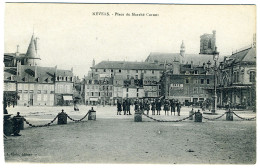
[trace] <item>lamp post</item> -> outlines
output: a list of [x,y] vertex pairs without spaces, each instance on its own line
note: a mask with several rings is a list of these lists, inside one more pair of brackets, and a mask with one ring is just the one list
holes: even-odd
[[217,47],[215,47],[215,51],[213,53],[213,59],[215,64],[214,65],[214,90],[213,103],[213,107],[211,111],[213,115],[214,114],[215,114],[217,110],[217,94],[216,90],[218,89],[216,89],[217,83],[217,78],[216,80],[217,76],[216,78],[217,68],[217,63],[219,56],[219,52],[217,52]]

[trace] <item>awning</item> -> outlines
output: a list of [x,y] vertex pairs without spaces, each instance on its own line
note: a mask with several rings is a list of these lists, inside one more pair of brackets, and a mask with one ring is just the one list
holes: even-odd
[[68,101],[73,100],[72,97],[73,96],[71,96],[63,96],[64,101],[65,100],[70,100]]
[[90,101],[98,101],[98,98],[94,98],[92,97],[91,96]]

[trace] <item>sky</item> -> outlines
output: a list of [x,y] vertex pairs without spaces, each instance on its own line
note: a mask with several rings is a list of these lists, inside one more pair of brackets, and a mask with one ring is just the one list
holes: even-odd
[[[253,35],[256,31],[256,11],[255,6],[251,5],[154,5],[140,5],[98,4],[51,4],[31,3],[27,4],[23,3],[5,3],[4,38],[4,53],[15,53],[18,44],[21,53],[26,53],[32,34],[39,37],[39,53],[41,60],[40,66],[57,66],[62,69],[73,69],[75,75],[81,78],[89,72],[93,58],[97,63],[103,60],[117,61],[144,61],[151,52],[166,52],[179,53],[180,47],[183,39],[186,49],[186,53],[195,54],[199,54],[200,42],[200,35],[216,30],[217,46],[221,56],[229,55],[234,51],[245,46],[252,44]],[[155,14],[158,16],[132,16],[132,13],[141,14]],[[100,12],[109,13],[111,16],[103,15],[93,15],[93,12]],[[116,16],[116,13],[124,14],[124,16]],[[128,12],[131,16],[125,16]]]

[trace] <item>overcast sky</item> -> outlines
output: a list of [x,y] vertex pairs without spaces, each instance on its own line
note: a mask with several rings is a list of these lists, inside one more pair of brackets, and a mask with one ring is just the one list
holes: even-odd
[[[216,30],[217,38],[217,45],[220,55],[230,55],[232,51],[251,44],[253,35],[255,32],[255,6],[235,5],[223,6],[219,5],[215,6],[197,5],[193,6],[175,5],[98,5],[76,4],[21,4],[6,4],[5,10],[4,41],[4,50],[11,53],[16,51],[16,45],[20,45],[20,52],[25,53],[27,49],[34,29],[34,35],[40,38],[39,52],[42,66],[53,66],[58,65],[58,68],[67,69],[74,68],[74,74],[82,77],[86,75],[92,63],[93,57],[98,62],[105,60],[144,61],[150,52],[170,52],[179,53],[181,42],[184,41],[186,48],[186,53],[191,53],[198,54],[200,45],[200,35],[207,33],[212,33],[212,30]],[[144,13],[157,14],[160,16],[126,16],[126,13]],[[91,12],[109,12],[111,16],[93,16]],[[124,14],[124,16],[115,16],[115,12]]]

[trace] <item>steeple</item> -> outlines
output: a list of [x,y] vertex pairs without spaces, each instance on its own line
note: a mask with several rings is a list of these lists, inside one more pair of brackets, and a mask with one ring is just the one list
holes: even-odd
[[182,43],[180,47],[180,54],[183,58],[185,55],[185,46],[183,41],[182,39]]

